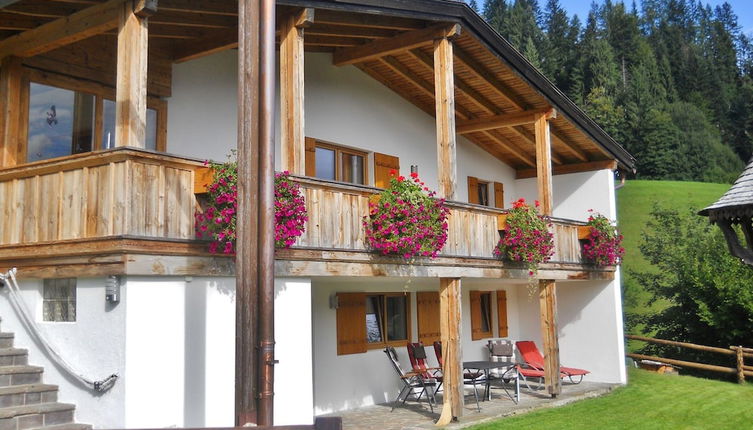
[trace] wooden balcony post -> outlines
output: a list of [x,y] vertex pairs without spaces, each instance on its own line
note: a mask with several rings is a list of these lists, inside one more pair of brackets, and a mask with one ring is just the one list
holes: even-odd
[[456,200],[457,173],[456,162],[456,142],[455,119],[454,86],[453,57],[453,45],[449,38],[445,37],[434,41],[434,64],[436,119],[437,137],[439,195],[444,198],[450,200]]
[[304,95],[304,28],[313,23],[314,9],[305,9],[282,20],[280,27],[281,40],[280,47],[280,83],[281,105],[281,135],[282,151],[281,155],[282,169],[296,175],[305,175],[305,160]]
[[461,309],[461,280],[457,278],[440,278],[440,327],[442,347],[442,356],[444,361],[443,376],[443,395],[444,401],[441,415],[436,425],[446,425],[456,418],[462,416],[463,408],[463,386],[462,351],[460,339],[460,325],[462,316]]
[[[558,331],[556,311],[556,283],[552,280],[539,280],[539,295],[540,321],[542,333],[545,376],[545,383],[548,392],[553,398],[561,393],[561,381],[559,375],[560,362],[559,358]],[[536,149],[537,179],[539,199],[542,215],[552,216],[553,204],[551,153],[551,143],[548,116],[542,113],[537,115],[534,121]]]
[[259,239],[258,213],[259,209],[258,189],[259,141],[259,128],[255,126],[259,115],[259,61],[258,48],[259,44],[260,2],[252,0],[239,0],[238,5],[239,32],[238,37],[238,124],[237,135],[238,189],[236,267],[236,323],[235,362],[235,426],[243,426],[248,423],[257,423],[258,371],[256,351],[257,338],[259,249],[256,245]]
[[137,15],[134,9],[134,2],[127,1],[122,4],[118,23],[117,52],[116,111],[116,119],[115,142],[116,146],[145,147],[146,129],[147,68],[148,40],[148,31],[147,18]]
[[23,89],[22,80],[22,65],[20,57],[10,57],[3,58],[0,65],[0,167],[6,167],[15,166],[19,161],[23,162],[26,160],[19,160],[19,154],[23,152],[20,147],[27,143],[21,139],[21,130],[25,127],[21,124],[22,96]]

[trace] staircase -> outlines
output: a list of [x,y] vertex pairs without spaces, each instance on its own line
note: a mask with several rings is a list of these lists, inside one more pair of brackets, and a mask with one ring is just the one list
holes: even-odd
[[28,350],[14,348],[14,334],[0,332],[0,430],[22,430],[26,429],[63,430],[91,430],[91,425],[78,424],[74,423],[74,413],[75,405],[57,402],[58,386],[42,383],[43,367],[28,365]]

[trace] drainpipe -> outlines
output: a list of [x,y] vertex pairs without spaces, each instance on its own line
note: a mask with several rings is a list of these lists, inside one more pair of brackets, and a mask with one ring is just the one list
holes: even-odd
[[262,426],[273,426],[274,378],[274,344],[274,254],[275,250],[274,233],[275,227],[274,204],[274,118],[275,80],[275,0],[260,0],[260,39],[259,43],[260,69],[260,113],[258,125],[260,142],[259,173],[259,196],[260,200],[259,223],[259,311],[258,332],[259,342],[258,359],[259,379],[258,424]]

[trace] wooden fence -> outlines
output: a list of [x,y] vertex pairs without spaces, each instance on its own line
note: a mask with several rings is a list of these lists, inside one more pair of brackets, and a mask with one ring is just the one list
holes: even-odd
[[731,356],[735,356],[735,367],[728,367],[666,358],[632,353],[625,354],[629,357],[638,360],[650,360],[677,366],[693,368],[710,371],[737,375],[738,383],[745,383],[745,377],[753,377],[753,366],[745,365],[745,358],[753,358],[753,348],[748,348],[740,346],[730,346],[728,349],[683,342],[652,338],[635,335],[625,335],[627,339],[635,340],[658,344],[668,345]]

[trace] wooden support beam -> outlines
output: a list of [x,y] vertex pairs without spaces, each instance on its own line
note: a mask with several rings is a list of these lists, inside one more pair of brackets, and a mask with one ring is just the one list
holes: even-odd
[[[545,383],[548,392],[553,398],[561,393],[561,382],[559,368],[559,355],[556,310],[556,288],[554,280],[539,280],[539,297],[540,317],[545,361],[544,365]],[[539,113],[536,117],[534,124],[536,144],[537,180],[541,214],[551,216],[553,212],[553,202],[551,154],[551,145],[548,120],[546,113]]]
[[130,1],[120,4],[118,24],[117,53],[116,109],[115,142],[116,146],[145,147],[146,135],[147,66],[148,48],[148,32],[147,19],[137,16]]
[[0,58],[12,55],[22,57],[31,57],[90,37],[118,27],[118,21],[124,7],[129,8],[133,14],[134,8],[132,0],[111,0],[92,6],[38,27],[0,41]]
[[440,334],[442,345],[442,355],[444,363],[443,372],[443,405],[441,414],[436,424],[440,426],[447,425],[454,419],[462,416],[463,408],[463,381],[461,335],[461,323],[462,319],[461,302],[461,278],[440,278]]
[[424,21],[417,19],[390,16],[369,14],[357,14],[345,11],[341,11],[324,9],[317,10],[317,24],[328,24],[348,26],[364,28],[376,28],[405,31],[420,28],[426,25]]
[[549,119],[556,117],[556,110],[549,108],[544,109],[532,110],[496,115],[492,117],[480,118],[461,122],[457,126],[457,134],[465,134],[478,131],[483,131],[534,123],[535,119],[544,114]]
[[[526,164],[535,168],[535,159],[529,155],[518,147],[513,143],[495,133],[484,131],[482,134],[507,150],[520,159]],[[497,112],[496,107],[461,79],[455,76],[455,88],[464,93],[482,108],[490,112]],[[433,58],[420,50],[416,49],[407,52],[427,68],[433,71],[434,67]],[[467,110],[456,104],[456,111],[461,120],[467,120],[473,117],[469,112],[463,116],[462,113]]]
[[549,124],[545,113],[539,113],[536,118],[534,125],[535,131],[538,193],[542,214],[551,216],[553,208],[552,195],[552,179],[551,150],[551,142],[549,130]]
[[449,200],[456,200],[457,171],[454,87],[453,56],[453,43],[445,37],[434,41],[434,72],[437,139],[439,186],[439,196]]
[[432,44],[434,40],[445,38],[451,38],[460,34],[461,28],[459,24],[439,24],[434,26],[418,30],[409,31],[387,39],[376,40],[358,47],[340,49],[336,51],[333,56],[333,64],[340,66],[374,60],[389,55]]
[[556,304],[556,288],[555,281],[551,280],[541,280],[539,283],[539,296],[540,320],[542,333],[544,362],[545,383],[547,391],[553,398],[561,393],[560,362],[559,357],[558,334]]
[[18,57],[6,57],[0,63],[0,168],[14,166],[19,163],[25,162],[25,158],[20,160],[20,147],[26,144],[25,138],[23,142],[19,139],[23,126],[22,119],[26,117],[22,112],[23,72],[22,59]]
[[[617,167],[617,162],[614,160],[603,160],[601,161],[559,165],[553,167],[553,175],[558,175],[590,171],[601,170],[615,170]],[[516,171],[516,179],[524,179],[537,177],[537,169],[522,169]]]
[[305,164],[304,99],[304,28],[314,22],[314,9],[307,8],[282,20],[281,24],[280,65],[281,123],[281,141],[282,149],[281,154],[282,168],[293,174],[302,176],[306,174]]

